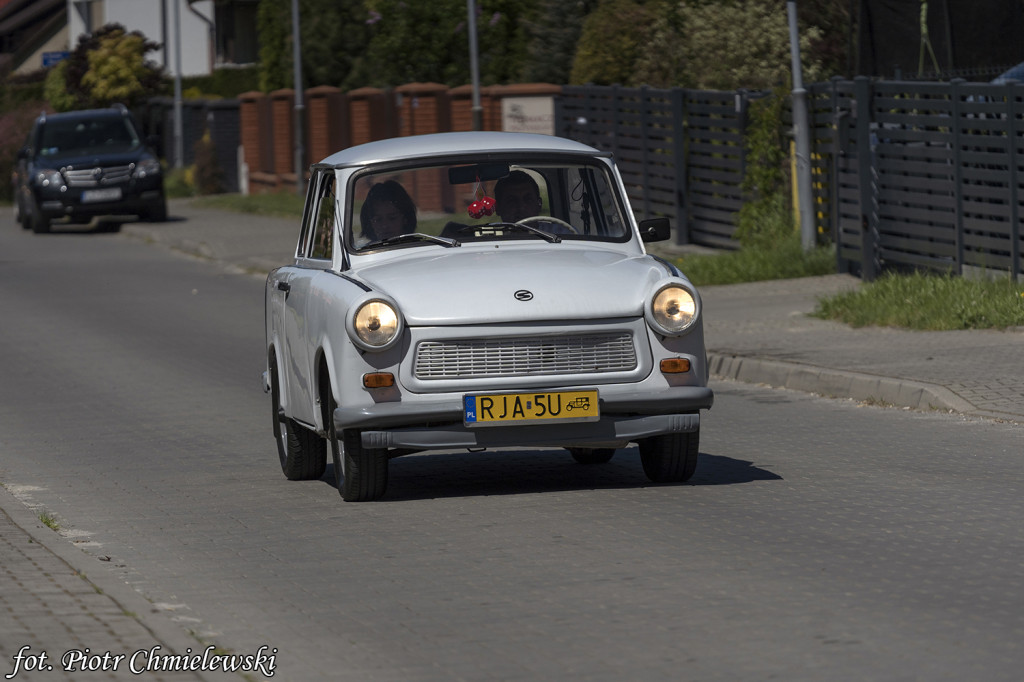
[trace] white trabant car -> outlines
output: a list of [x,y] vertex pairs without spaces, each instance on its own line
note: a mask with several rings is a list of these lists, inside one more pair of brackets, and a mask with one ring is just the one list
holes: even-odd
[[329,448],[339,492],[348,501],[376,500],[386,492],[390,458],[425,450],[500,448],[516,446],[565,448],[581,465],[607,462],[617,449],[637,442],[645,475],[659,483],[685,481],[693,474],[698,458],[700,411],[711,407],[699,292],[674,265],[646,253],[644,242],[668,239],[670,226],[664,217],[635,222],[611,154],[555,136],[475,131],[395,138],[348,148],[313,165],[294,263],[270,272],[265,291],[267,362],[263,385],[272,398],[273,427],[284,475],[290,479],[319,479],[325,472]]

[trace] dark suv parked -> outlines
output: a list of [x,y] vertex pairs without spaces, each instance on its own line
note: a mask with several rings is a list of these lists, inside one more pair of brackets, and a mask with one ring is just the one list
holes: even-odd
[[135,120],[124,106],[42,115],[36,119],[26,144],[18,153],[18,164],[14,179],[16,186],[15,206],[18,219],[24,228],[40,233],[48,232],[52,220],[67,217],[72,222],[88,222],[92,217],[102,215],[135,215],[151,221],[166,221],[167,209],[160,163],[155,151],[141,138]]

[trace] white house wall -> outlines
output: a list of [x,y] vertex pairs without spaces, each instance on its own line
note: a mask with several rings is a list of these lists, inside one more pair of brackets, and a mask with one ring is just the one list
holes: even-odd
[[[181,68],[183,76],[208,75],[211,71],[211,39],[208,25],[191,11],[186,0],[93,0],[94,29],[108,23],[122,24],[129,31],[138,30],[155,43],[162,44],[166,35],[167,47],[148,54],[149,59],[163,66],[167,74],[173,76],[175,72],[175,22],[174,3],[178,1],[181,31]],[[68,0],[68,15],[70,44],[69,49],[73,49],[86,29],[81,16],[75,8],[76,0]],[[193,9],[212,21],[214,14],[213,0],[201,0],[191,4]],[[161,9],[166,6],[166,17],[161,22]]]

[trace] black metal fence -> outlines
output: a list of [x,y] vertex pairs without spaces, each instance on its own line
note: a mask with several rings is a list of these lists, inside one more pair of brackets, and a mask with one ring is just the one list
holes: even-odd
[[[182,106],[183,166],[194,164],[196,145],[208,131],[213,144],[214,158],[223,179],[225,192],[239,192],[238,148],[240,143],[240,121],[238,99],[219,100],[184,100]],[[176,163],[176,156],[173,123],[174,119],[174,100],[167,97],[151,98],[137,113],[141,123],[147,134],[159,137],[159,153],[173,167]]]
[[743,141],[746,129],[748,102],[764,93],[733,92],[589,86],[566,86],[556,106],[556,134],[614,153],[632,205],[639,217],[658,215],[669,217],[675,228],[676,242],[734,248],[735,215],[743,203],[742,182],[746,171]]
[[[924,268],[962,273],[971,269],[1004,271],[1018,277],[1024,268],[1021,228],[1022,180],[1024,176],[1024,87],[1011,84],[880,82],[863,78],[808,86],[812,145],[812,181],[818,233],[836,244],[838,269],[872,278],[883,269]],[[636,213],[668,216],[676,227],[676,241],[734,248],[735,217],[743,201],[742,182],[746,169],[744,146],[749,101],[767,94],[588,86],[565,87],[556,112],[556,133],[614,153]]]
[[1021,179],[1024,175],[1024,87],[1011,84],[877,82],[862,77],[852,81],[835,81],[810,87],[814,125],[814,160],[820,228],[835,241],[839,271],[859,271],[868,280],[884,269],[923,268],[961,273],[973,269],[1004,271],[1018,277],[1024,268],[1021,255]]

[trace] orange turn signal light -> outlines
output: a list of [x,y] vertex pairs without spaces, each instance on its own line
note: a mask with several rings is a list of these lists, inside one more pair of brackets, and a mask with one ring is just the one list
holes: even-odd
[[394,386],[395,382],[393,374],[384,372],[378,373],[368,373],[363,375],[363,386],[366,388],[385,388]]
[[687,373],[690,369],[690,363],[689,359],[683,358],[669,358],[661,360],[660,367],[662,373],[666,374]]

